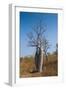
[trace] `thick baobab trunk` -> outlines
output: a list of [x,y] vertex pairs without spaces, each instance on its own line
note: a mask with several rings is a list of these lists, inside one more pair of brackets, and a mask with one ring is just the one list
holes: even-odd
[[42,72],[43,68],[43,48],[41,48],[41,52],[40,59],[40,63],[39,68],[40,66],[39,71],[40,72]]
[[35,56],[35,60],[36,70],[40,72],[42,72],[43,66],[43,49],[41,48],[37,48]]

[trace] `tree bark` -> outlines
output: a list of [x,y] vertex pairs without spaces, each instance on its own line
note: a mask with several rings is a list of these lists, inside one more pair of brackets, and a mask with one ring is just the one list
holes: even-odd
[[40,65],[39,72],[42,72],[43,70],[43,49],[41,47],[41,52],[40,61]]

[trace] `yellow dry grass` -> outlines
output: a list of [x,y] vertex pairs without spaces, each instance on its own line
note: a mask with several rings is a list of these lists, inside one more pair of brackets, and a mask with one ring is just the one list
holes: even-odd
[[34,58],[23,58],[25,59],[20,58],[20,77],[38,77],[51,76],[57,76],[58,74],[58,63],[57,56],[55,55],[48,55],[48,60],[47,62],[44,58],[44,62],[43,71],[42,73],[38,72],[33,72],[32,74],[32,72],[35,68]]

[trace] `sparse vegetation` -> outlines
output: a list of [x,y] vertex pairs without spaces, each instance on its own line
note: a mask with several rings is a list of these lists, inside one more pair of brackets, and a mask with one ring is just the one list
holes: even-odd
[[28,57],[20,58],[20,77],[35,77],[48,76],[57,76],[58,74],[58,63],[57,54],[56,56],[53,52],[53,54],[48,54],[48,62],[45,58],[44,56],[44,58],[43,67],[44,65],[42,73],[38,72],[33,72],[31,71],[35,70],[35,62],[34,57],[30,56],[32,57]]

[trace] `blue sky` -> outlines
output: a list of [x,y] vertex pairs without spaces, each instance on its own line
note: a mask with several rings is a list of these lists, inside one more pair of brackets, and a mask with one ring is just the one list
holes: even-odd
[[56,49],[55,48],[57,41],[58,26],[58,15],[55,13],[42,13],[28,12],[20,12],[20,44],[19,42],[20,46],[20,57],[27,56],[27,55],[31,55],[35,52],[35,48],[31,47],[28,47],[28,43],[27,34],[28,32],[32,31],[33,24],[34,25],[38,23],[40,19],[43,21],[41,22],[47,25],[47,29],[45,33],[45,35],[51,46],[49,50],[48,51],[48,52],[52,52]]

